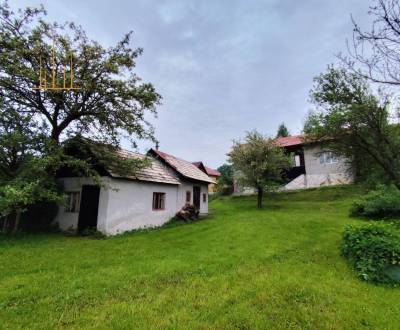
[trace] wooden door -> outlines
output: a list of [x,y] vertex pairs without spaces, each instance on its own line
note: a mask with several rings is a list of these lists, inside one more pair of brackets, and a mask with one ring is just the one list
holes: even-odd
[[80,232],[85,229],[90,228],[97,228],[97,222],[99,201],[100,187],[92,185],[85,185],[82,187],[81,200],[79,214],[78,227],[78,231]]
[[201,190],[199,186],[194,186],[193,189],[193,203],[195,207],[199,210],[200,210],[200,192]]

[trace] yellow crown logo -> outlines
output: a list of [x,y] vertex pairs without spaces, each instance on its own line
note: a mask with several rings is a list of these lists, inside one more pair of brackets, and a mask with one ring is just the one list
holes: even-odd
[[63,78],[63,83],[62,87],[57,86],[56,81],[55,45],[55,41],[53,38],[53,42],[51,56],[51,81],[50,85],[47,81],[46,67],[42,67],[42,57],[40,57],[39,66],[39,85],[33,88],[34,90],[53,91],[66,91],[81,90],[81,88],[74,86],[73,61],[72,53],[70,56],[69,69],[69,84],[67,84],[67,78],[66,69],[65,65],[62,66]]

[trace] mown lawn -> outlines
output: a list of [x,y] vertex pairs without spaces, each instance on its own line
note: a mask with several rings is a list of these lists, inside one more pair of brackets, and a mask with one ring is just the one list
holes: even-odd
[[255,197],[230,197],[210,203],[211,214],[207,219],[195,223],[130,234],[103,240],[55,235],[24,236],[13,239],[0,238],[0,328],[52,329],[57,328],[124,328],[128,329],[173,328],[220,329],[224,328],[319,329],[365,328],[378,329],[398,329],[400,325],[400,290],[370,285],[357,279],[339,252],[340,237],[345,224],[362,221],[348,218],[347,213],[352,200],[363,193],[358,187],[320,189],[295,193],[284,193],[269,197],[263,210],[257,210]]

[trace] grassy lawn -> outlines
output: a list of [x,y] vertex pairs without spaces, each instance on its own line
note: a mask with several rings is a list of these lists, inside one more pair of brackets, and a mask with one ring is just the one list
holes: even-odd
[[345,224],[362,221],[347,218],[348,209],[352,201],[362,193],[358,187],[329,188],[293,193],[281,193],[269,198],[263,210],[257,210],[255,197],[231,197],[210,202],[211,215],[205,220],[185,225],[168,227],[146,232],[140,232],[103,240],[55,235],[26,236],[13,239],[0,238],[0,328],[128,328],[178,328],[217,329],[226,328],[323,329],[362,328],[398,329],[400,325],[400,290],[375,286],[359,281],[339,253],[341,233]]

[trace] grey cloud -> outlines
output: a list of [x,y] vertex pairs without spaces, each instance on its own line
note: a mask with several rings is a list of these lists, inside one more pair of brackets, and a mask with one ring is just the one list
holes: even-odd
[[[370,2],[363,0],[308,0],[234,1],[230,0],[214,1],[185,0],[177,1],[84,1],[72,0],[66,1],[43,1],[52,20],[73,20],[81,24],[87,31],[90,37],[108,45],[115,43],[126,32],[134,30],[133,44],[144,48],[144,55],[137,61],[137,71],[144,81],[151,81],[163,97],[163,104],[159,109],[159,118],[152,119],[162,150],[189,160],[203,160],[208,166],[216,167],[224,162],[232,140],[243,137],[245,131],[255,128],[269,135],[274,135],[280,122],[284,121],[292,133],[299,133],[306,113],[312,106],[308,101],[308,92],[312,85],[312,78],[336,60],[334,54],[345,49],[345,39],[351,36],[350,13],[362,24],[368,24],[369,19],[366,14]],[[12,6],[18,6],[37,4],[36,0],[14,0]],[[141,142],[141,151],[150,146],[149,142]]]

